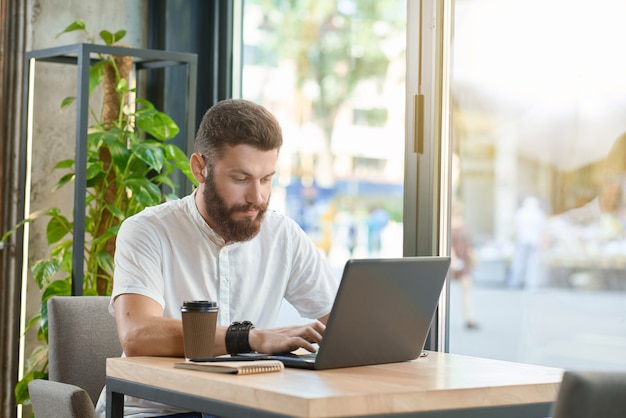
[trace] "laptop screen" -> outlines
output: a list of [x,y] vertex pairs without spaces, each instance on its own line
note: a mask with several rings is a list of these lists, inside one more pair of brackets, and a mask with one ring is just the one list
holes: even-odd
[[393,259],[370,259],[350,260],[346,263],[338,291],[315,363],[315,369],[324,369],[405,361],[420,357],[450,264],[450,257],[428,257],[408,257]]

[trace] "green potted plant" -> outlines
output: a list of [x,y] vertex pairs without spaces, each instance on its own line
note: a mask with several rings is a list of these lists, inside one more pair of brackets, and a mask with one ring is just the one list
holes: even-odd
[[[41,342],[27,359],[24,377],[16,384],[16,402],[26,404],[30,403],[27,386],[35,378],[47,378],[47,300],[53,296],[71,294],[72,260],[75,255],[84,257],[83,295],[109,295],[112,281],[114,244],[120,222],[147,207],[178,197],[173,192],[177,187],[170,178],[173,171],[179,170],[194,183],[186,153],[175,145],[167,142],[178,134],[179,128],[169,116],[155,108],[151,102],[140,98],[130,99],[135,92],[128,82],[128,74],[132,67],[132,58],[100,55],[96,63],[90,67],[89,90],[90,95],[89,112],[92,122],[88,131],[87,164],[87,177],[84,254],[74,255],[72,248],[73,221],[54,207],[31,215],[2,237],[2,242],[27,222],[32,222],[41,217],[48,217],[46,232],[50,257],[33,263],[31,269],[34,280],[42,291],[40,312],[29,320],[26,330],[38,325],[37,339]],[[75,178],[75,158],[57,162],[54,168],[62,173],[54,189],[62,188]],[[122,29],[114,33],[104,30],[98,36],[107,45],[117,44],[126,34]],[[86,29],[85,22],[81,19],[73,22],[57,36],[74,31],[83,31],[93,44],[96,40]],[[100,87],[103,98],[95,104],[91,93]],[[75,102],[73,96],[62,100],[61,107],[66,108]],[[163,185],[172,192],[165,193]]]

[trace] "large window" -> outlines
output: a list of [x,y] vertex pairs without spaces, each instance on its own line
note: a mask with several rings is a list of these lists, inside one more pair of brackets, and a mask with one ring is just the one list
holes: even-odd
[[465,259],[466,272],[451,282],[450,313],[450,352],[570,368],[626,369],[626,173],[626,61],[621,44],[626,37],[626,4],[619,0],[597,2],[546,0],[511,2],[480,0],[456,0],[452,66],[453,142],[454,146],[453,237],[459,242],[458,251],[473,250],[473,269]]
[[279,0],[244,0],[242,97],[265,105],[278,117],[283,128],[285,143],[281,153],[271,201],[273,207],[296,220],[325,254],[339,278],[347,258],[398,257],[402,255],[403,190],[406,6],[405,0],[338,1],[318,0],[291,2]]
[[341,268],[349,256],[401,255],[404,124],[404,60],[406,5],[404,1],[305,1],[299,2],[248,0],[244,1],[242,97],[267,105],[278,117],[284,129],[285,143],[281,156],[271,203],[297,221],[313,238],[335,267]]

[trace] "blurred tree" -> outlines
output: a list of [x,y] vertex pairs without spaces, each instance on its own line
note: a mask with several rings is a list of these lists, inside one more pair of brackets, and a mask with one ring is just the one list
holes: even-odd
[[[406,0],[246,0],[246,8],[255,8],[259,24],[253,52],[248,49],[246,64],[263,66],[274,65],[287,61],[295,67],[294,93],[297,98],[296,116],[300,125],[309,120],[319,127],[325,136],[324,149],[315,162],[318,171],[332,176],[333,158],[330,147],[336,117],[343,106],[354,100],[357,89],[365,84],[374,87],[376,92],[381,93],[389,76],[390,63],[400,59],[404,62],[406,27]],[[381,136],[381,144],[387,139]]]

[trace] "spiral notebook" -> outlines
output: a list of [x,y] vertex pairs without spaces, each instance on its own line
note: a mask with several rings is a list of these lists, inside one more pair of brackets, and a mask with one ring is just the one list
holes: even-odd
[[256,360],[258,361],[227,362],[178,362],[174,364],[175,368],[195,370],[217,373],[234,374],[250,374],[272,372],[278,372],[284,369],[284,365],[281,361],[275,360]]

